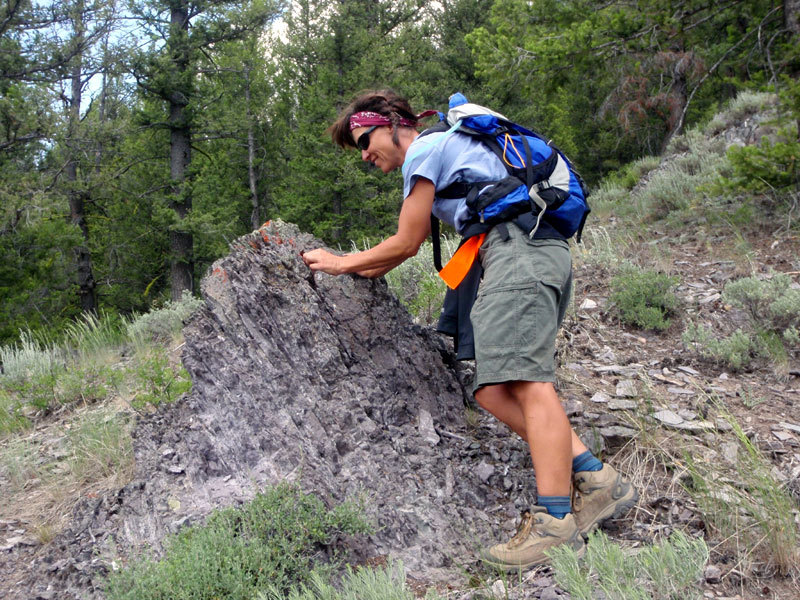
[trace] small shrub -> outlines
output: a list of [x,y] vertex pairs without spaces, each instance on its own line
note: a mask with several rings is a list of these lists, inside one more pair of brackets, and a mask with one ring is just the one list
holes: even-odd
[[762,92],[756,92],[749,90],[743,90],[733,99],[728,104],[725,109],[717,113],[711,121],[705,126],[704,130],[707,135],[716,135],[729,128],[741,123],[745,118],[765,109],[768,105],[774,105],[777,99],[775,95]]
[[[431,325],[436,323],[440,314],[447,288],[434,267],[432,246],[431,242],[425,242],[414,257],[407,260],[386,275],[386,280],[389,288],[415,319],[420,324]],[[441,240],[442,256],[442,262],[446,263],[449,257],[454,251],[457,244],[457,240],[442,236]]]
[[676,278],[660,273],[629,267],[611,280],[612,293],[610,298],[619,312],[621,320],[626,323],[646,329],[663,330],[669,327],[670,321],[668,317],[678,306],[678,300],[672,290],[677,282]]
[[164,307],[139,316],[127,324],[127,332],[131,339],[137,342],[168,342],[180,333],[183,326],[183,322],[204,304],[202,299],[193,297],[188,291],[184,291],[183,295],[179,301],[167,302]]
[[787,217],[787,225],[791,226],[793,215],[797,208],[797,193],[800,188],[800,142],[797,138],[796,122],[800,116],[800,84],[792,78],[784,77],[781,86],[779,114],[783,122],[776,121],[775,130],[770,136],[764,135],[758,145],[731,146],[726,155],[731,165],[730,172],[721,175],[715,183],[722,192],[734,195],[744,195],[761,210],[775,206]]
[[130,404],[137,410],[143,410],[149,407],[156,407],[164,403],[170,403],[176,400],[191,389],[191,380],[188,373],[183,367],[170,365],[166,349],[162,347],[156,346],[138,354],[133,369],[135,395]]
[[103,400],[109,396],[120,383],[123,375],[121,371],[112,368],[108,366],[100,366],[90,361],[85,363],[79,362],[64,370],[58,379],[55,392],[55,400],[61,404],[71,404],[76,402],[87,403],[93,403]]
[[694,181],[679,169],[672,167],[666,167],[657,172],[635,198],[641,214],[655,218],[661,218],[673,211],[685,210],[690,206],[695,194],[696,185]]
[[29,422],[22,412],[23,405],[15,396],[0,387],[0,437],[26,428],[29,424]]
[[584,562],[579,563],[575,551],[566,545],[558,546],[549,552],[556,580],[560,586],[566,590],[574,600],[595,600],[595,590],[602,592],[606,598],[617,600],[686,600],[692,598],[702,598],[702,592],[698,585],[709,554],[707,546],[702,539],[693,539],[678,530],[665,541],[645,548],[636,553],[628,553],[618,544],[614,543],[601,531],[596,531],[590,537]]
[[427,277],[418,283],[418,291],[416,296],[411,299],[408,309],[418,322],[431,325],[437,322],[443,306],[444,296],[446,292],[446,287],[442,280],[438,277]]
[[752,409],[765,402],[765,398],[753,395],[750,390],[744,388],[740,393],[741,398],[743,403],[746,408]]
[[2,364],[2,372],[0,380],[21,382],[30,378],[50,374],[62,367],[64,363],[64,359],[62,351],[51,344],[41,343],[35,339],[32,333],[28,331],[21,331],[19,344],[15,344],[7,346],[0,346],[0,364]]
[[728,151],[728,157],[733,168],[733,176],[726,182],[733,189],[755,192],[769,192],[795,186],[800,185],[800,165],[798,165],[798,156],[800,156],[800,144],[796,141],[778,141],[772,142],[765,137],[758,146],[732,146]]
[[793,289],[791,276],[775,273],[770,278],[762,279],[755,277],[747,277],[728,283],[725,287],[723,293],[723,300],[738,308],[745,310],[750,318],[755,330],[773,331],[782,335],[784,331],[800,327],[800,289]]
[[701,202],[706,202],[706,194],[704,190],[719,178],[720,173],[726,172],[729,167],[723,142],[706,139],[700,131],[693,129],[683,135],[673,138],[667,151],[667,156],[652,173],[645,184],[636,188],[631,192],[630,201],[640,217],[645,220],[661,219],[673,213],[683,214]]
[[7,391],[26,404],[31,406],[42,413],[47,413],[56,406],[56,388],[58,379],[62,371],[36,375],[25,381],[18,381],[6,382],[5,386]]
[[638,159],[626,165],[610,176],[605,180],[609,183],[618,185],[629,191],[633,189],[641,180],[660,165],[661,158],[657,156],[647,156]]
[[712,331],[705,326],[690,323],[681,337],[687,348],[692,348],[705,358],[715,361],[734,371],[738,371],[750,365],[752,357],[755,351],[755,347],[750,335],[738,329],[728,337],[720,338],[715,337]]
[[791,288],[791,277],[783,274],[774,274],[769,278],[746,277],[727,284],[723,292],[723,300],[731,305],[744,311],[749,319],[747,330],[739,329],[728,337],[718,338],[706,327],[690,324],[682,336],[687,347],[693,347],[702,355],[735,370],[749,366],[752,357],[762,357],[771,361],[780,367],[787,365],[789,361],[789,352],[798,346],[800,322],[800,290]]
[[295,486],[282,484],[256,496],[253,501],[239,508],[230,508],[214,512],[204,525],[185,529],[166,541],[164,557],[160,560],[145,558],[120,571],[110,574],[105,587],[109,600],[199,600],[221,598],[232,600],[252,600],[259,591],[271,590],[283,594],[294,588],[308,583],[314,564],[314,558],[322,547],[331,543],[337,535],[369,532],[371,528],[360,515],[360,508],[347,503],[328,511],[317,497],[302,492]]
[[583,233],[584,238],[594,223],[600,222],[605,218],[612,215],[618,218],[624,218],[635,214],[636,208],[631,200],[632,196],[631,191],[621,184],[605,179],[597,188],[592,190],[590,201],[592,212]]

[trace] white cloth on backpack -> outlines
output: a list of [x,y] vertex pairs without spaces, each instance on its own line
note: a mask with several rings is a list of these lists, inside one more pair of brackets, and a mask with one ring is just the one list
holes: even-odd
[[[410,194],[418,178],[423,177],[433,182],[436,190],[442,190],[456,182],[472,182],[501,180],[507,176],[506,168],[497,156],[477,139],[458,133],[435,132],[416,139],[409,148],[406,154],[407,158],[402,170],[404,182],[404,198]],[[469,217],[465,198],[451,199],[435,198],[432,214],[461,233]]]

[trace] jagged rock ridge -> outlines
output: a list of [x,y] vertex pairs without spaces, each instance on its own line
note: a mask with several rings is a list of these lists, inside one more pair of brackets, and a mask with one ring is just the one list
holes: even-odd
[[382,281],[312,274],[300,259],[300,251],[319,246],[319,241],[288,224],[274,223],[236,241],[229,256],[216,262],[200,286],[207,306],[194,315],[186,326],[183,361],[193,380],[193,392],[175,405],[142,420],[135,432],[136,477],[116,495],[82,505],[75,526],[58,540],[48,568],[65,592],[61,597],[79,596],[97,587],[98,577],[115,555],[147,547],[158,548],[165,535],[186,524],[199,521],[213,509],[252,497],[260,488],[289,479],[333,502],[364,494],[380,529],[359,546],[362,556],[388,555],[402,560],[410,571],[431,578],[455,573],[453,562],[470,562],[479,541],[492,537],[485,509],[508,503],[502,492],[485,484],[495,472],[465,434],[464,393],[442,339],[415,325]]

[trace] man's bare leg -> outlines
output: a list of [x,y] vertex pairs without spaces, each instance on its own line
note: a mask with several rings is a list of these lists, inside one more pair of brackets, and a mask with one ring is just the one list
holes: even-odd
[[552,383],[546,382],[512,382],[481,388],[475,395],[478,403],[510,427],[528,443],[537,480],[537,488],[540,494],[546,496],[568,496],[570,492],[571,464],[574,450],[579,450],[578,455],[586,449],[572,430]]
[[[475,397],[479,405],[508,426],[525,441],[529,442],[522,409],[510,392],[507,384],[498,384],[483,387],[476,392]],[[572,428],[571,435],[572,457],[577,457],[588,450]]]

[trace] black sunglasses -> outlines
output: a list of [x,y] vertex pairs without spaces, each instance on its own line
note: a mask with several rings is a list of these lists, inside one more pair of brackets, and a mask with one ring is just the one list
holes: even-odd
[[370,143],[370,134],[378,127],[377,125],[369,128],[360,136],[356,142],[357,148],[362,151],[368,150]]

